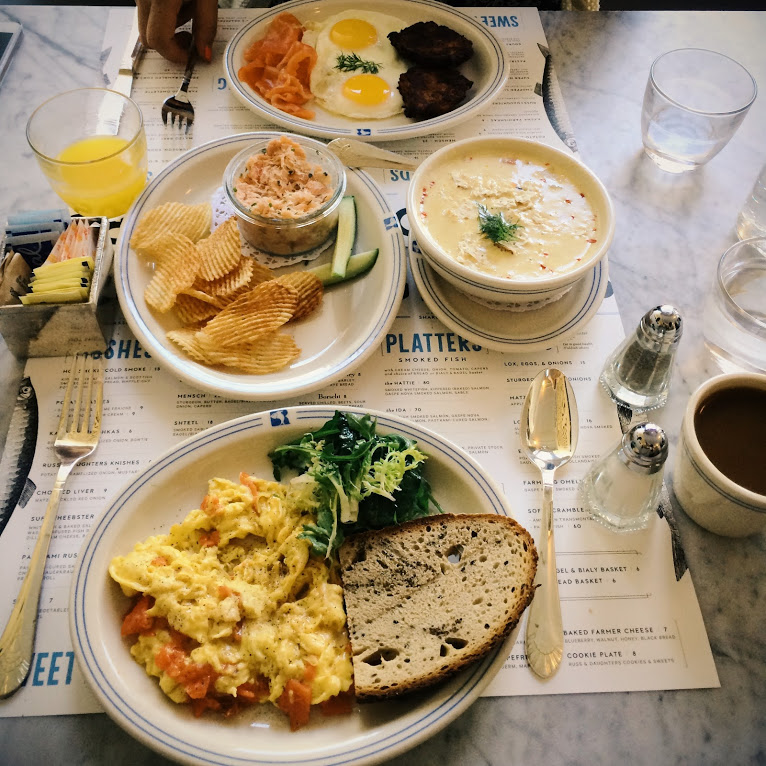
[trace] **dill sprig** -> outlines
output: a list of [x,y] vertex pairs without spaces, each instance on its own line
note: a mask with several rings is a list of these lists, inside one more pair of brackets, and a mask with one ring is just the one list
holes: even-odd
[[507,241],[512,241],[517,239],[516,230],[520,225],[510,223],[505,219],[502,212],[495,214],[490,213],[486,206],[477,202],[478,207],[479,227],[482,234],[496,244]]
[[371,74],[378,74],[380,65],[372,61],[364,60],[355,53],[349,54],[338,54],[335,68],[347,72],[355,71],[359,69],[364,73]]

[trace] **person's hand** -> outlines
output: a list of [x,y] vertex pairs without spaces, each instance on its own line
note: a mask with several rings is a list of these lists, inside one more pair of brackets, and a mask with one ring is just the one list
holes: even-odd
[[155,50],[165,58],[176,63],[186,64],[191,41],[188,32],[176,32],[177,28],[192,18],[192,33],[199,56],[209,63],[212,53],[212,45],[216,31],[218,6],[216,0],[141,0],[136,0],[139,32],[142,43],[146,46]]

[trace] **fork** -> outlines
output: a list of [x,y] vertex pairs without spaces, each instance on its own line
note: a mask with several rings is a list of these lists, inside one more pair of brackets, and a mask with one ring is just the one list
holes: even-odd
[[18,690],[27,678],[31,666],[37,622],[39,601],[48,550],[60,500],[67,478],[75,465],[95,451],[100,437],[103,393],[103,362],[94,360],[86,354],[77,354],[74,358],[64,397],[54,449],[60,465],[27,572],[5,629],[0,639],[0,700],[8,697]]
[[185,132],[188,132],[194,121],[194,110],[187,93],[196,61],[196,51],[194,43],[192,43],[187,60],[187,64],[181,85],[175,95],[169,97],[163,102],[161,111],[163,122],[166,126],[169,116],[172,125],[178,118],[178,128],[182,128],[185,120],[186,126]]

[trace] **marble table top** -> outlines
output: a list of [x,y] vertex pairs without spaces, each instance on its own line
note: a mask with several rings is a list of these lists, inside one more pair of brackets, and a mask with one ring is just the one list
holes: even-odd
[[[665,301],[680,308],[686,330],[677,356],[670,397],[661,419],[675,444],[688,394],[700,383],[719,371],[705,351],[701,331],[703,301],[721,253],[737,238],[733,227],[739,210],[766,158],[766,96],[760,95],[732,142],[711,163],[694,173],[677,176],[661,172],[642,153],[640,132],[641,103],[649,65],[658,54],[677,47],[708,47],[740,60],[763,88],[766,81],[766,12],[617,12],[592,13],[542,12],[541,16],[583,160],[599,175],[612,195],[617,213],[616,237],[610,252],[610,276],[626,332],[632,330],[647,309]],[[720,689],[481,699],[454,723],[419,747],[391,762],[401,766],[420,764],[553,764],[762,763],[766,752],[766,638],[762,602],[766,578],[766,538],[762,535],[742,540],[720,538],[701,529],[677,507],[678,522],[721,683]],[[25,26],[22,46],[0,86],[0,218],[13,211],[60,206],[38,170],[23,133],[31,108],[57,91],[97,83],[108,8],[0,6],[0,21],[19,21]],[[0,762],[10,764],[158,764],[167,762],[125,734],[104,715],[0,719]],[[0,446],[4,441],[11,410],[9,392],[15,392],[22,366],[0,341]]]

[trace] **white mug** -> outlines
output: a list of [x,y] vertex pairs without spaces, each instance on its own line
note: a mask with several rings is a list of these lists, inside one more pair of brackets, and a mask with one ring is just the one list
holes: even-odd
[[[766,375],[754,373],[733,373],[712,378],[701,385],[690,397],[684,415],[673,477],[673,489],[678,500],[687,514],[702,527],[717,534],[732,537],[741,537],[757,533],[766,528],[766,494],[761,494],[741,486],[726,475],[714,464],[703,450],[695,430],[695,415],[708,398],[717,392],[732,388],[746,388],[766,391]],[[746,445],[731,444],[731,449],[747,449]]]

